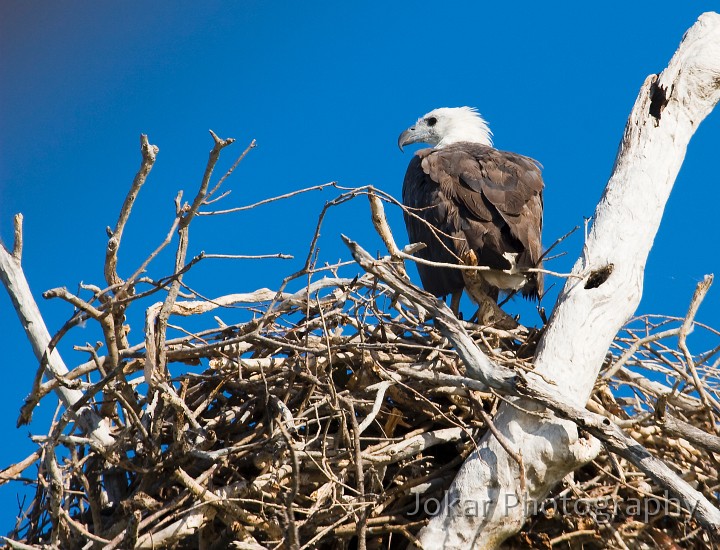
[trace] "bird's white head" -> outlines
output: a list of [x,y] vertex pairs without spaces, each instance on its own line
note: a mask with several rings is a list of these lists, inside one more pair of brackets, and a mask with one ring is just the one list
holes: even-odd
[[419,118],[416,123],[401,134],[398,140],[398,144],[401,150],[406,145],[414,143],[426,143],[437,148],[441,148],[453,143],[462,142],[478,143],[483,145],[492,146],[492,134],[486,122],[474,107],[457,107],[455,108],[439,108],[432,111]]

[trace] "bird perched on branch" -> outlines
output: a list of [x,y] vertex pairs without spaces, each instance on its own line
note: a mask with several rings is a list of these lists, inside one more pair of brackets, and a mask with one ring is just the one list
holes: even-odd
[[405,176],[402,193],[405,210],[404,216],[411,243],[423,243],[427,246],[415,254],[422,261],[483,267],[478,270],[463,270],[420,263],[417,266],[424,289],[439,297],[451,296],[452,310],[458,315],[460,297],[464,288],[479,306],[479,322],[493,322],[504,313],[496,306],[499,292],[520,292],[527,298],[536,299],[542,294],[543,277],[541,272],[528,272],[528,268],[540,268],[542,256],[543,183],[539,162],[515,153],[497,150],[492,145],[491,132],[486,122],[475,109],[467,107],[434,109],[400,135],[398,142],[400,149],[411,143],[427,143],[433,148],[419,150],[411,160]]

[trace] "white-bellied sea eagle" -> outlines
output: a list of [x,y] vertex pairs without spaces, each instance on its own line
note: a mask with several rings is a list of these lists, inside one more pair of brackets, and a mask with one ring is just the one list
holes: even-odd
[[419,258],[439,263],[487,266],[487,271],[468,271],[417,263],[423,288],[438,297],[451,296],[453,309],[457,315],[461,293],[465,288],[482,309],[487,298],[495,306],[500,291],[520,291],[526,298],[535,299],[543,294],[543,277],[541,272],[527,272],[528,268],[542,268],[543,183],[539,163],[528,157],[495,149],[492,145],[491,132],[486,122],[475,109],[467,107],[436,109],[426,114],[400,135],[398,142],[400,148],[413,143],[427,143],[433,148],[419,150],[410,162],[404,181],[402,195],[406,210],[404,215],[410,243],[423,243],[427,246],[416,253]]

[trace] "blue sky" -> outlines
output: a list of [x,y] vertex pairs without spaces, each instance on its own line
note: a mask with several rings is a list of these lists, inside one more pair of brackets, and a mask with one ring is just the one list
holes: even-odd
[[[239,140],[220,162],[226,168],[253,137],[259,143],[228,182],[233,192],[222,205],[229,208],[332,180],[349,187],[372,184],[398,197],[411,152],[399,153],[396,137],[420,115],[438,106],[475,105],[490,123],[497,147],[532,156],[544,164],[546,245],[591,215],[609,175],[625,122],[644,77],[664,69],[685,31],[714,2],[612,2],[551,7],[541,3],[421,2],[185,2],[159,3],[23,2],[7,0],[0,5],[0,235],[7,243],[12,238],[12,214],[22,212],[25,217],[24,270],[52,333],[72,314],[64,303],[43,301],[41,292],[61,285],[75,291],[80,281],[101,285],[106,226],[112,225],[139,163],[139,133],[161,148],[158,161],[136,205],[120,251],[120,274],[128,275],[163,238],[173,218],[173,197],[182,188],[189,199],[199,183],[212,142],[207,130]],[[720,114],[707,118],[692,141],[648,263],[644,297],[638,312],[683,315],[697,281],[717,268],[717,190],[720,178],[714,167],[720,135]],[[296,255],[295,261],[232,262],[206,261],[188,278],[191,285],[208,296],[273,287],[301,265],[320,209],[338,193],[326,189],[239,215],[199,219],[192,228],[190,253],[254,254],[283,252]],[[27,435],[45,433],[54,405],[44,402],[31,427],[14,428],[18,410],[30,388],[37,365],[5,292],[0,290],[0,341],[4,382],[0,387],[1,468],[25,457],[34,448]],[[331,211],[321,236],[321,260],[350,258],[338,236],[342,231],[374,251],[381,248],[369,221],[366,201],[358,200]],[[0,534],[11,528],[18,484],[0,487]],[[98,338],[77,328],[60,349],[70,366],[87,360],[71,348]],[[567,272],[583,244],[579,233],[562,245],[567,255],[548,267]],[[717,326],[720,293],[712,288],[698,319]],[[150,271],[155,276],[169,273],[172,256],[166,253]],[[399,242],[406,242],[400,213],[389,214]],[[131,341],[140,341],[142,325],[134,324]],[[520,300],[508,309],[530,311]],[[550,311],[556,294],[551,292],[544,306]]]

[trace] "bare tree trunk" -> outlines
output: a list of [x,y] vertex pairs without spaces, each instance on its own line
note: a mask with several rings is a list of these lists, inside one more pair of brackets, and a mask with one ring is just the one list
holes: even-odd
[[[535,358],[536,373],[556,382],[556,390],[570,402],[584,407],[613,338],[635,310],[641,298],[645,263],[659,226],[666,203],[694,131],[720,99],[720,14],[707,13],[687,33],[663,74],[647,77],[628,121],[612,175],[594,216],[594,223],[580,258],[562,291]],[[454,481],[440,511],[418,537],[424,548],[494,548],[520,529],[527,517],[557,483],[600,450],[598,444],[579,437],[574,423],[521,412],[520,407],[534,412],[538,405],[522,399],[513,406],[503,405],[493,422],[506,441],[502,443],[488,431],[475,452],[468,458]],[[514,451],[515,459],[503,447],[508,441]],[[517,462],[517,455],[521,455],[522,469]]]

